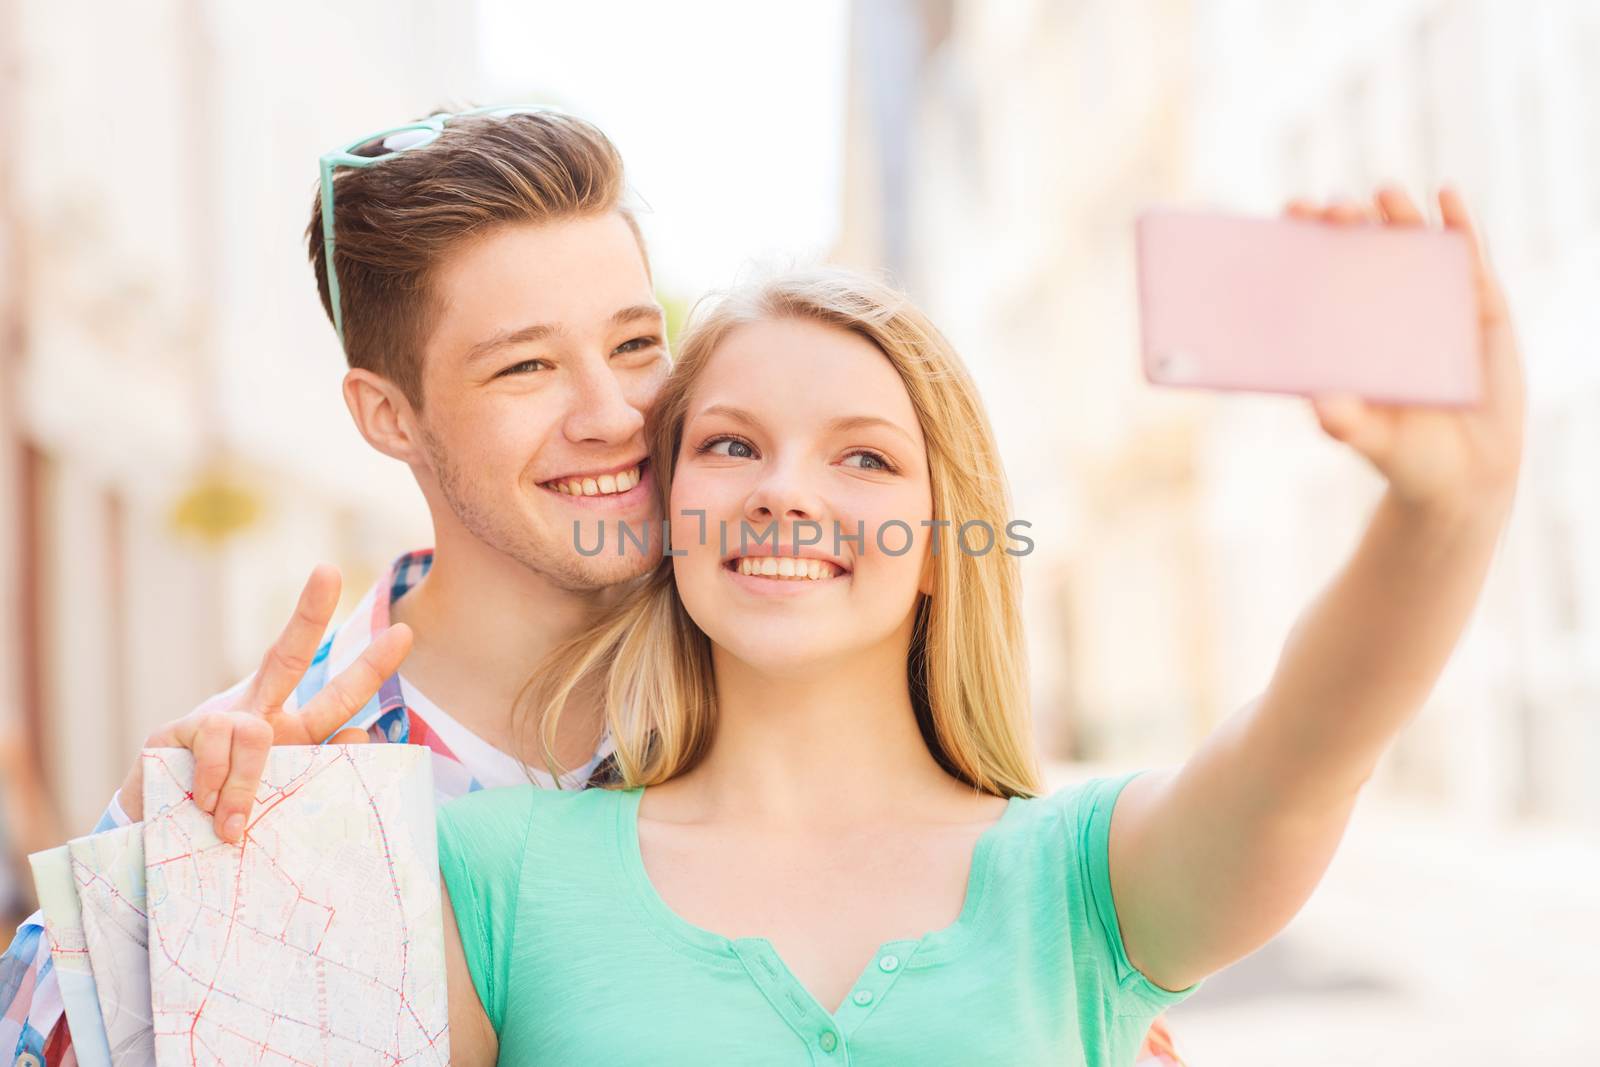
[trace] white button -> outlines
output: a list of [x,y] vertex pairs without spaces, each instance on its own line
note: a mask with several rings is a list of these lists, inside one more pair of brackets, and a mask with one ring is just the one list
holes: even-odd
[[853,996],[854,1003],[860,1006],[865,1006],[871,1003],[873,999],[873,993],[869,990],[863,989],[857,991]]
[[879,961],[879,965],[880,969],[886,972],[892,972],[898,968],[900,962],[897,956],[890,954],[882,957]]

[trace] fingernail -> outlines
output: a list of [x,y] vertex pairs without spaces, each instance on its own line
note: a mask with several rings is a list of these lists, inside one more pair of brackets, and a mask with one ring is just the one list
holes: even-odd
[[235,814],[227,818],[224,824],[224,838],[230,841],[235,841],[240,838],[244,824],[244,816],[240,814]]
[[214,811],[219,795],[217,791],[212,791],[205,796],[202,802],[202,809],[209,813]]

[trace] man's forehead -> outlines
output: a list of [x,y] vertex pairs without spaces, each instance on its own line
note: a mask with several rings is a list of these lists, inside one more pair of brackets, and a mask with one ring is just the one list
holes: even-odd
[[630,228],[620,216],[611,215],[546,223],[502,226],[456,251],[441,264],[433,285],[441,316],[436,336],[450,338],[454,346],[475,345],[498,334],[538,327],[566,334],[605,329],[659,312],[642,253]]

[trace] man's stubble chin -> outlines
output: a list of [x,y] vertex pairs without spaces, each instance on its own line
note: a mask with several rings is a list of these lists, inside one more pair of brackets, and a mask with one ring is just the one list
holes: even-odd
[[[631,543],[620,557],[616,554],[621,522],[606,520],[604,551],[590,557],[579,554],[571,525],[561,531],[530,520],[516,500],[491,492],[468,476],[431,435],[423,434],[434,482],[442,499],[459,526],[476,541],[529,570],[559,589],[577,593],[591,593],[631,580],[650,570],[655,560]],[[585,548],[593,548],[599,535],[592,523],[578,533]],[[531,492],[546,492],[535,486]]]

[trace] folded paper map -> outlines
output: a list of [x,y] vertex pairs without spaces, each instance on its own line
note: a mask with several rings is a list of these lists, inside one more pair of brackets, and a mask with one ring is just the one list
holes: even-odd
[[213,834],[213,820],[192,799],[193,757],[186,749],[153,749],[144,751],[144,839],[150,980],[156,1061],[164,1067],[271,1063],[320,1065],[446,1065],[449,1060],[441,910],[429,749],[406,744],[273,748],[242,844],[227,844]]
[[68,845],[29,856],[49,941],[51,954],[79,1067],[111,1067],[112,1062],[104,1029],[82,923],[79,901],[73,882]]
[[97,997],[113,1063],[118,1067],[152,1067],[155,1063],[152,1029],[142,822],[68,842],[72,873],[81,909],[82,924],[94,978]]

